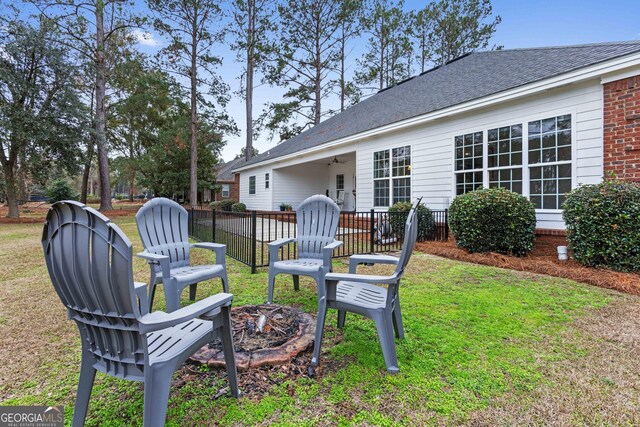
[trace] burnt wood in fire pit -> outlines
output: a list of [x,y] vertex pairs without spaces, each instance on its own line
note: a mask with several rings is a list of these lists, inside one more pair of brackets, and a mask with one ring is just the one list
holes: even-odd
[[[242,370],[268,365],[277,365],[286,363],[313,344],[316,324],[315,317],[292,307],[270,304],[232,307],[231,314],[237,369]],[[199,349],[190,359],[193,362],[205,364],[211,367],[225,367],[221,343],[217,340]]]

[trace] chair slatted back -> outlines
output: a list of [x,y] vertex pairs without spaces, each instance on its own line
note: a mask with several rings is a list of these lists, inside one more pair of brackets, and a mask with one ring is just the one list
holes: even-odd
[[189,266],[190,254],[188,236],[188,213],[184,208],[174,201],[159,197],[146,202],[136,215],[137,228],[145,250],[152,253],[169,256],[170,260],[170,268]]
[[137,319],[140,315],[133,284],[132,259],[132,244],[119,228],[100,213],[77,202],[63,201],[53,205],[48,213],[43,232],[42,243],[48,272],[56,292],[67,309],[69,317],[77,322],[84,347],[91,352],[96,361],[95,367],[103,372],[122,378],[142,379],[145,357],[146,342],[139,332]]
[[395,274],[399,277],[402,275],[410,259],[414,249],[418,233],[418,206],[420,205],[422,198],[418,198],[414,203],[407,217],[405,225],[404,241],[403,242],[401,254],[397,265]]
[[297,241],[299,258],[311,258],[322,259],[322,248],[334,241],[338,226],[340,214],[340,209],[334,201],[323,195],[315,195],[308,198],[301,203],[296,210],[297,222]]

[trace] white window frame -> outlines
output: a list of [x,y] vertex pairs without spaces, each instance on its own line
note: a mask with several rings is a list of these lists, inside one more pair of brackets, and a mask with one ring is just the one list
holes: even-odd
[[[336,174],[336,192],[339,191],[344,191],[345,187],[345,174]],[[342,184],[341,188],[338,184],[339,184],[339,177],[342,177]]]
[[[571,164],[571,173],[570,177],[571,183],[570,188],[573,189],[575,184],[576,168],[577,161],[576,156],[577,155],[575,134],[576,116],[575,110],[569,113],[559,114],[549,114],[537,119],[528,120],[525,122],[526,126],[527,144],[526,143],[527,153],[527,162],[526,166],[527,172],[527,181],[526,186],[528,199],[531,200],[530,187],[531,178],[530,177],[532,167],[556,166]],[[552,118],[556,118],[564,115],[570,115],[571,137],[571,159],[567,160],[550,162],[541,162],[533,164],[529,164],[529,135],[528,126],[529,122]],[[536,208],[536,212],[561,213],[562,208],[552,209]],[[524,136],[524,128],[523,130],[523,138]]]
[[[526,167],[524,163],[524,125],[528,126],[528,121],[526,124],[520,123],[517,122],[510,125],[495,127],[489,127],[486,131],[486,141],[484,145],[485,149],[483,164],[486,164],[486,175],[482,185],[487,188],[491,188],[490,172],[495,171],[499,173],[502,170],[508,170],[521,169],[521,192],[518,194],[523,194],[525,185],[524,178],[524,168]],[[489,144],[489,131],[494,129],[498,131],[498,138],[497,142],[499,148],[499,130],[506,127],[510,128],[517,125],[521,125],[522,128],[520,137],[521,141],[521,164],[519,165],[499,166],[489,167],[489,152],[488,148]],[[511,150],[511,143],[510,141],[509,150],[510,157],[513,153]],[[513,138],[510,136],[509,141]],[[499,155],[498,157],[498,164],[499,162]],[[510,182],[513,183],[512,179]]]
[[[478,129],[483,129],[483,187],[488,188],[489,184],[488,161],[488,129],[510,126],[521,123],[523,127],[522,135],[523,141],[522,177],[523,187],[522,195],[530,199],[530,184],[529,143],[528,123],[531,121],[542,120],[546,118],[555,117],[566,115],[571,115],[571,162],[565,161],[560,163],[571,163],[571,190],[575,189],[577,185],[577,166],[578,162],[577,153],[577,108],[571,107],[538,112],[503,120],[497,122],[493,122],[488,125],[457,129],[456,131],[449,134],[452,143],[450,152],[452,180],[451,189],[452,201],[457,195],[456,191],[455,148],[455,136],[478,132]],[[536,209],[536,213],[541,214],[561,214],[563,209]],[[541,165],[553,165],[553,163],[546,164],[535,164],[534,167]]]
[[[481,130],[477,129],[463,132],[457,132],[453,137],[452,165],[453,171],[453,198],[457,196],[457,174],[474,173],[482,172],[482,179],[481,186],[486,188],[488,180],[487,163],[488,159],[487,148],[487,129]],[[459,170],[456,169],[456,137],[460,136],[464,139],[464,135],[474,135],[477,133],[482,133],[482,168],[463,169]]]
[[[229,198],[230,196],[230,184],[222,184],[221,187],[221,197],[225,198]],[[226,187],[226,191],[225,190]],[[226,192],[226,194],[224,193]]]
[[[372,153],[371,163],[372,165],[372,201],[371,205],[375,208],[388,208],[392,206],[394,198],[393,189],[393,180],[396,179],[409,178],[409,201],[411,200],[411,196],[413,193],[413,180],[412,175],[413,165],[414,149],[412,144],[403,144],[386,149],[376,150]],[[409,175],[393,176],[393,150],[396,149],[403,148],[408,146],[410,153],[409,158],[410,162],[409,167]],[[381,178],[375,178],[375,154],[384,151],[388,152],[389,158],[389,176]],[[376,199],[375,194],[375,181],[381,181],[383,180],[387,180],[389,184],[389,194],[388,205],[384,206],[378,206],[374,203]]]
[[[251,176],[249,176],[248,183],[248,194],[251,196],[257,195],[256,194],[257,181],[255,175]],[[252,188],[251,182],[253,178],[253,191],[252,193]]]

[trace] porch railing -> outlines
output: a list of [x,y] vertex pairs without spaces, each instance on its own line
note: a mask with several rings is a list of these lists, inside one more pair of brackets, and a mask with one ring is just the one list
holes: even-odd
[[[190,209],[189,236],[197,240],[227,244],[227,255],[251,267],[252,274],[256,272],[257,267],[269,266],[268,243],[283,238],[296,238],[296,212],[227,212],[210,209]],[[364,212],[341,212],[336,239],[345,243],[334,251],[334,258],[347,257],[352,255],[379,252],[388,252],[399,250],[402,244],[402,229],[399,234],[392,224],[404,224],[405,213],[377,212],[373,210]],[[432,226],[423,225],[419,219],[419,241],[448,241],[448,210],[432,210]],[[281,249],[280,259],[291,259],[297,256],[296,244],[288,244]]]

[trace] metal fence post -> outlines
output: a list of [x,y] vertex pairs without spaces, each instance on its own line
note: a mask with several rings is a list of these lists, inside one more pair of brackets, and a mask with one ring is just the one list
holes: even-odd
[[216,211],[213,207],[211,210],[212,214],[212,242],[215,242],[216,240]]
[[252,221],[251,226],[251,273],[254,274],[257,272],[256,266],[257,252],[257,214],[256,210],[252,210],[251,221]]
[[371,209],[370,214],[370,253],[373,253],[375,250],[375,213],[374,209]]
[[445,209],[445,222],[444,226],[445,230],[445,239],[443,240],[448,241],[449,239],[449,234],[448,215],[448,209]]

